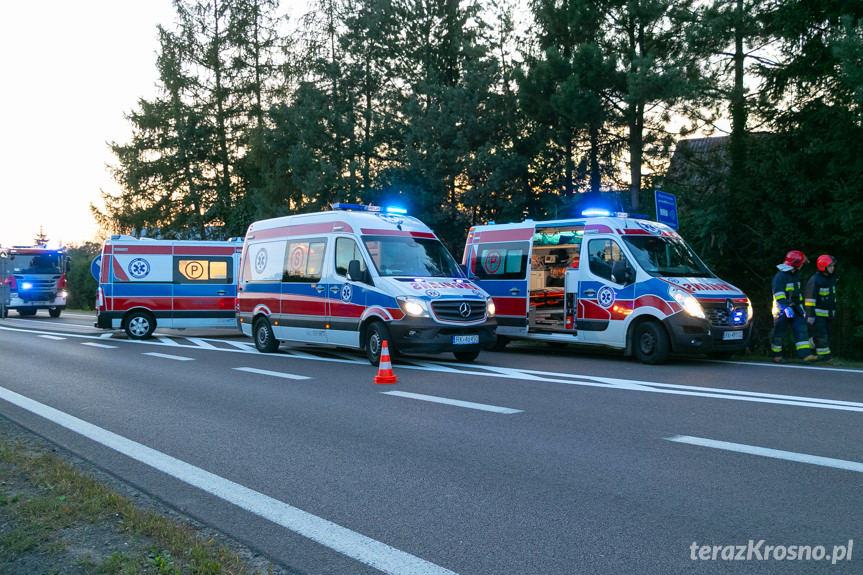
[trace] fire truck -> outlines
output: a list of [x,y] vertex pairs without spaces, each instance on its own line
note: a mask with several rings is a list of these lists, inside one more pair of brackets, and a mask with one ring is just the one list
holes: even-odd
[[59,317],[66,304],[67,295],[66,286],[66,274],[70,268],[70,262],[64,248],[52,249],[42,246],[26,247],[17,246],[9,248],[0,248],[0,269],[5,290],[8,294],[8,302],[0,302],[0,313],[5,318],[9,309],[15,309],[20,316],[31,316],[36,314],[38,309],[47,309],[51,317]]

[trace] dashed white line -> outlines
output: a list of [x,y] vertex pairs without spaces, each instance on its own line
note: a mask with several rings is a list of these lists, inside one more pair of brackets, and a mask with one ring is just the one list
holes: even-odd
[[674,442],[700,446],[766,457],[810,464],[858,472],[863,472],[863,463],[808,454],[749,445],[689,436],[683,436],[679,435],[665,439]]
[[115,349],[119,346],[98,343],[94,342],[84,342],[80,344],[82,345],[99,348],[108,349]]
[[287,373],[258,369],[259,368],[243,367],[236,367],[238,368],[233,368],[234,370],[257,374],[270,376],[296,380],[301,380],[310,379],[309,377]]
[[472,409],[502,414],[512,414],[524,412],[522,410],[458,400],[421,394],[398,391],[383,392],[383,394],[414,399],[436,403],[443,404]]
[[175,478],[224,500],[287,529],[385,573],[393,575],[457,575],[454,572],[261,493],[104,429],[4,388],[0,386],[0,398]]
[[195,358],[186,357],[160,353],[154,352],[147,352],[142,354],[151,356],[156,357],[181,361],[193,361]]

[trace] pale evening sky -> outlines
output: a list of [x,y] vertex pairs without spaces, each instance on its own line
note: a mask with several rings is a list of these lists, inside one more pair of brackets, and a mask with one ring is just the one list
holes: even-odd
[[[44,0],[40,2],[5,2],[0,29],[0,68],[4,79],[0,96],[0,246],[31,245],[42,226],[51,246],[95,240],[98,230],[89,208],[90,203],[101,205],[100,190],[118,191],[105,165],[114,161],[106,142],[128,142],[132,130],[123,115],[136,108],[139,97],[153,98],[157,79],[155,61],[158,48],[157,24],[172,30],[175,12],[171,0]],[[305,0],[283,0],[281,11],[289,10],[294,21],[305,6]]]

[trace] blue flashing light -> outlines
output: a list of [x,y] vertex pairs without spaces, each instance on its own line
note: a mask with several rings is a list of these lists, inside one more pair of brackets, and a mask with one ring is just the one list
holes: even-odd
[[407,210],[403,208],[394,206],[390,206],[390,207],[385,208],[385,212],[389,214],[394,214],[405,215],[407,214]]
[[583,210],[581,215],[588,217],[606,217],[611,216],[611,212],[607,210],[599,208],[588,208]]
[[333,210],[356,211],[381,212],[380,206],[369,206],[356,204],[342,203],[334,203],[330,205]]
[[733,311],[732,324],[738,325],[746,323],[747,318],[746,315],[746,311],[742,309],[737,309]]
[[33,288],[33,284],[29,282],[22,282],[21,287],[22,290],[29,290]]

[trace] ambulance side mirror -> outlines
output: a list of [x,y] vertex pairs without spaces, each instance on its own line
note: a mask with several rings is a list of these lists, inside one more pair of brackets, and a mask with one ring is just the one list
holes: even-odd
[[612,269],[612,281],[626,285],[633,283],[635,274],[633,269],[629,266],[628,262],[619,260],[614,262]]
[[67,256],[64,260],[64,267],[65,273],[69,273],[71,270],[71,259]]
[[369,273],[362,271],[360,260],[350,260],[348,267],[347,279],[351,281],[356,281],[365,283],[369,283]]
[[469,270],[468,267],[463,264],[458,264],[461,271],[464,277],[471,280],[478,280],[479,278],[476,274],[472,274]]

